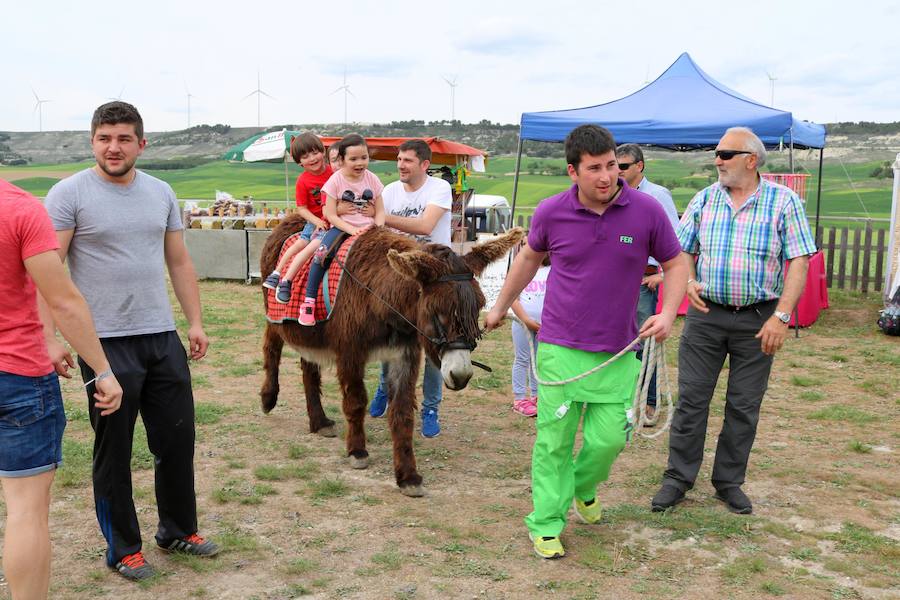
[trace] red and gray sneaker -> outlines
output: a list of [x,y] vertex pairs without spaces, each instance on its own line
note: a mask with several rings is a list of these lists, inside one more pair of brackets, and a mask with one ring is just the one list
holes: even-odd
[[138,581],[147,579],[156,575],[155,569],[145,561],[141,551],[128,555],[122,558],[114,567],[121,575],[127,579]]
[[182,538],[178,538],[167,544],[158,544],[163,550],[197,556],[210,557],[217,555],[221,550],[219,546],[213,542],[203,538],[196,533],[186,536]]

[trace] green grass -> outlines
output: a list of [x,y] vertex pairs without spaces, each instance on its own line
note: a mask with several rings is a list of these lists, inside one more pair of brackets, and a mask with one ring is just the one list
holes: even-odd
[[816,386],[818,382],[815,378],[796,375],[791,377],[791,383],[796,386],[801,387],[812,387]]
[[195,420],[196,424],[214,424],[219,422],[223,416],[227,414],[230,410],[229,408],[221,405],[207,402],[197,402],[195,405]]
[[312,493],[312,497],[319,500],[331,498],[343,497],[349,493],[349,487],[342,481],[338,479],[333,479],[323,478],[325,479],[310,483],[309,487]]
[[258,479],[266,481],[281,481],[291,479],[302,479],[307,478],[317,473],[319,469],[318,464],[310,462],[300,465],[263,465],[259,466],[254,469],[254,474]]
[[866,443],[857,440],[852,442],[848,445],[848,449],[854,452],[862,454],[867,454],[872,452],[872,446]]
[[878,419],[875,415],[855,408],[842,405],[834,405],[822,409],[809,414],[807,418],[818,420],[824,420],[846,422],[861,424],[869,423]]

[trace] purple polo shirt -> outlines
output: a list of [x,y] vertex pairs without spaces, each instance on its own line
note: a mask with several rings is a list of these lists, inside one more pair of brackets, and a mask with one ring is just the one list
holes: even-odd
[[564,192],[543,200],[535,210],[528,238],[529,247],[538,252],[550,252],[551,265],[538,339],[543,342],[589,351],[618,352],[637,336],[635,317],[641,282],[649,255],[663,263],[677,256],[681,248],[665,211],[655,198],[629,187],[620,177],[621,194],[600,216],[579,203],[576,184]]

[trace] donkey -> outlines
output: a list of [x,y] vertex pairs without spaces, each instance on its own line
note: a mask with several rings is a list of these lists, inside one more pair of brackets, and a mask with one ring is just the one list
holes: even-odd
[[[389,361],[387,384],[390,402],[387,416],[393,443],[393,460],[396,483],[405,496],[423,496],[422,477],[417,471],[412,442],[416,406],[414,391],[418,378],[422,351],[441,369],[444,385],[451,390],[462,390],[473,376],[471,354],[480,336],[479,313],[486,301],[474,275],[480,275],[488,264],[502,257],[525,236],[523,230],[517,228],[489,242],[478,245],[462,257],[443,245],[424,244],[384,228],[374,228],[359,236],[347,258],[339,296],[329,319],[309,328],[292,321],[266,324],[263,346],[265,378],[260,394],[264,414],[275,408],[279,391],[278,372],[284,342],[299,351],[310,431],[330,438],[335,435],[334,422],[325,416],[321,403],[321,366],[334,363],[342,394],[342,408],[347,422],[346,451],[352,468],[363,469],[368,466],[364,421],[368,399],[364,383],[364,371],[367,361]],[[299,216],[289,216],[274,230],[265,243],[261,260],[261,273],[273,271],[283,242],[303,227]]]

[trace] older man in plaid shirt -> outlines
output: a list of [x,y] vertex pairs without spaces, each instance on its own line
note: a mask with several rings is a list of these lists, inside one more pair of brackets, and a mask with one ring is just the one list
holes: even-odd
[[[730,358],[724,424],[719,436],[712,476],[717,497],[734,513],[751,514],[753,504],[741,489],[774,356],[787,336],[790,316],[803,290],[810,256],[817,251],[800,198],[788,188],[762,179],[757,170],[765,164],[766,150],[760,139],[750,129],[738,127],[727,130],[715,151],[719,181],[699,192],[691,201],[682,217],[677,234],[684,252],[696,258],[696,271],[688,281],[689,308],[679,350],[679,401],[671,427],[668,465],[661,488],[651,501],[653,511],[664,511],[684,499],[686,491],[692,489],[702,461],[710,402],[725,358]],[[792,260],[790,271],[784,272],[784,260]]]

